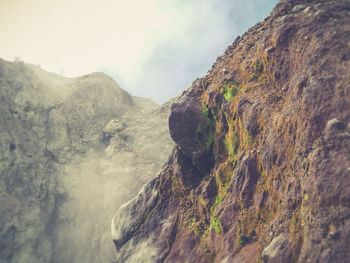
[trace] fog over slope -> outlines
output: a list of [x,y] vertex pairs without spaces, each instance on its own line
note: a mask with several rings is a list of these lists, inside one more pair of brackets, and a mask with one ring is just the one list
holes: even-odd
[[35,66],[20,62],[12,63],[0,59],[0,239],[0,262],[112,262],[115,252],[110,234],[110,224],[112,215],[120,205],[131,198],[147,180],[154,177],[165,161],[173,145],[169,135],[167,122],[169,105],[158,106],[150,100],[134,97],[120,88],[116,82],[103,73],[95,73],[75,78],[66,78],[46,72]]

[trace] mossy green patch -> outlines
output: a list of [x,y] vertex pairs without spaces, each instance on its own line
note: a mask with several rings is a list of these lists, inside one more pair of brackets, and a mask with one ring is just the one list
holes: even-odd
[[240,90],[240,88],[236,83],[232,83],[224,87],[221,91],[226,101],[228,102],[232,101],[232,100],[237,94]]
[[251,136],[253,135],[248,134],[247,137],[246,142],[248,146],[252,145],[254,141],[253,137]]
[[219,220],[216,214],[213,218],[209,227],[209,229],[215,229],[213,230],[217,233],[215,234],[221,234],[221,228]]
[[258,59],[255,63],[255,71],[257,74],[261,74],[263,70],[263,66],[261,61],[259,60]]
[[209,210],[212,214],[216,206],[220,205],[227,195],[227,191],[230,185],[231,180],[232,176],[232,171],[223,171],[219,173],[217,171],[215,174],[215,180],[217,188],[217,193],[216,198],[213,199],[214,202],[212,202]]
[[226,135],[225,143],[225,147],[228,154],[229,154],[230,160],[235,160],[239,144],[238,137],[236,133],[232,132],[227,134],[229,135],[227,137]]
[[215,137],[214,138],[214,133],[209,133],[209,135],[208,139],[205,144],[206,146],[207,151],[209,152],[211,148],[211,147],[214,143]]
[[249,79],[249,81],[255,80],[259,79],[260,75],[262,75],[264,66],[263,67],[263,63],[259,60],[257,60],[256,62],[255,60],[254,67],[254,72]]
[[225,198],[227,194],[228,193],[222,193],[218,194],[218,195],[216,199],[216,201],[214,205],[214,206],[219,205],[220,205]]
[[246,235],[242,235],[239,240],[238,242],[241,246],[252,240],[252,239],[256,234],[256,233],[253,229],[253,231]]
[[231,161],[233,161],[236,159],[236,155],[238,151],[239,145],[239,139],[238,134],[234,131],[235,127],[234,127],[233,123],[228,122],[229,129],[225,137],[225,147]]
[[209,118],[209,109],[205,109],[203,110],[202,111],[202,115],[206,117],[207,118]]
[[246,129],[243,136],[243,141],[244,145],[249,146],[251,146],[254,142],[254,138]]
[[206,122],[204,131],[200,125],[197,125],[195,141],[199,143],[203,143],[203,139],[208,153],[211,150],[213,145],[215,141],[215,134],[216,122],[210,109],[205,109],[203,111],[202,109],[202,114],[205,118]]

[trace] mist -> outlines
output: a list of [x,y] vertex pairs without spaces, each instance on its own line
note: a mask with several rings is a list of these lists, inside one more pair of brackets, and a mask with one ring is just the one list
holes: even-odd
[[74,77],[96,71],[102,71],[113,77],[123,88],[134,95],[150,98],[158,103],[162,103],[177,95],[189,86],[193,80],[207,72],[216,59],[237,36],[262,19],[270,12],[277,1],[250,0],[244,1],[217,0],[189,1],[180,0],[116,1],[107,0],[97,1],[53,1],[35,0],[31,1],[11,0],[2,0],[0,12],[0,31],[2,32],[0,42],[0,57],[10,60],[17,56],[23,60],[40,66],[45,69],[67,77]]
[[[103,151],[96,151],[92,150],[83,156],[77,156],[62,168],[59,178],[59,184],[64,195],[64,199],[58,209],[56,220],[52,222],[51,228],[55,231],[52,236],[54,248],[53,262],[81,262],[112,262],[115,254],[115,248],[111,241],[110,224],[112,218],[111,211],[113,211],[129,200],[138,189],[139,185],[134,183],[138,175],[131,176],[126,170],[133,165],[126,161],[133,158],[126,153],[122,153],[118,154],[119,160],[112,158],[108,158]],[[146,179],[136,180],[141,183]]]
[[57,217],[51,222],[52,236],[53,251],[52,262],[93,262],[97,263],[112,262],[115,256],[116,252],[111,236],[111,222],[114,214],[120,206],[130,200],[138,192],[142,185],[155,176],[165,162],[173,146],[172,142],[169,136],[167,125],[169,105],[162,108],[144,108],[142,112],[127,112],[121,117],[112,120],[103,128],[104,138],[83,154],[75,155],[66,163],[61,166],[57,177],[59,188],[62,193],[62,201],[57,210]]
[[120,88],[115,81],[103,73],[95,73],[75,78],[65,78],[45,71],[33,65],[19,61],[11,62],[0,59],[0,97],[1,101],[0,138],[0,204],[0,262],[34,262],[38,263],[85,262],[97,263],[112,262],[116,254],[111,235],[111,221],[114,214],[122,204],[131,199],[147,181],[154,177],[165,162],[174,144],[170,138],[167,121],[170,107],[170,103],[160,106],[149,100],[132,96]]

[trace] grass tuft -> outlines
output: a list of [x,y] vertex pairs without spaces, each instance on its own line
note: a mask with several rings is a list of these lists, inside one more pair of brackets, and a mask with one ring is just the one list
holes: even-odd
[[215,229],[213,230],[217,233],[215,234],[221,234],[221,229],[219,220],[216,214],[213,218],[213,219],[209,227],[209,229]]

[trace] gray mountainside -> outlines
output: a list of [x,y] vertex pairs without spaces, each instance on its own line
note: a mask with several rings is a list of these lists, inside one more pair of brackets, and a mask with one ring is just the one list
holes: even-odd
[[173,145],[169,135],[167,122],[170,103],[158,106],[151,101],[132,96],[120,88],[116,82],[103,73],[95,73],[75,78],[66,78],[46,72],[35,66],[19,62],[13,63],[0,59],[0,262],[111,262],[116,256],[110,233],[110,224],[113,213],[136,193],[144,183],[153,177],[163,165]]

